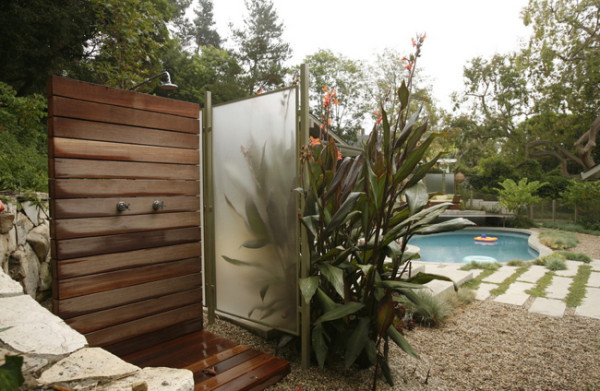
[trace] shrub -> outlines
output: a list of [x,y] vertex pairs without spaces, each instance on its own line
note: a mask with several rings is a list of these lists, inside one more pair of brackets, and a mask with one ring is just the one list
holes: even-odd
[[[404,298],[400,303],[405,307],[409,317],[413,319],[417,324],[428,327],[435,327],[441,325],[446,317],[450,314],[455,306],[446,295],[433,296],[430,291],[423,291],[418,294],[420,299],[417,303]],[[453,296],[457,295],[452,291]]]
[[589,263],[591,262],[591,258],[587,255],[582,253],[578,253],[569,251],[558,251],[557,254],[559,254],[563,256],[567,259],[569,260],[576,261],[584,263]]
[[530,262],[518,259],[514,259],[507,262],[507,266],[515,266],[519,267],[528,265],[529,263]]
[[561,193],[562,202],[577,209],[578,214],[578,219],[586,229],[600,230],[600,204],[598,201],[600,198],[600,181],[578,181],[574,180],[566,190]]
[[558,231],[546,230],[540,232],[539,237],[540,242],[545,245],[555,250],[559,250],[576,247],[579,242],[575,234],[568,232]]
[[565,261],[566,260],[564,256],[557,253],[552,254],[547,256],[536,260],[534,264],[544,266],[548,269],[554,271],[567,269]]
[[464,270],[467,271],[475,269],[491,270],[495,271],[499,269],[501,265],[499,263],[493,262],[488,263],[486,262],[481,262],[473,261],[461,267],[460,270]]
[[539,225],[546,228],[579,233],[583,233],[591,235],[600,236],[600,230],[595,230],[589,229],[581,225],[582,224],[563,222],[540,222]]
[[502,189],[498,188],[500,206],[505,207],[516,215],[518,215],[521,210],[540,201],[542,198],[534,194],[541,188],[547,184],[536,181],[528,182],[528,178],[523,178],[517,183],[511,179],[507,179],[500,183]]

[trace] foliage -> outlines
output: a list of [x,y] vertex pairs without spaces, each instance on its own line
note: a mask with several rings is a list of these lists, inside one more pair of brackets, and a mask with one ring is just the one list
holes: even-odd
[[197,46],[197,51],[204,46],[212,46],[216,48],[221,48],[222,39],[217,31],[216,32],[213,11],[213,4],[212,0],[199,0],[198,7],[194,11],[196,16],[194,19],[194,26],[192,32],[193,38]]
[[36,94],[25,97],[17,97],[15,91],[7,84],[0,82],[0,188],[16,190],[27,189],[42,191],[47,191],[47,166],[46,127],[45,123],[46,111],[46,98]]
[[529,263],[530,262],[519,259],[514,259],[509,261],[505,264],[508,266],[515,266],[519,267],[528,265]]
[[569,287],[569,292],[565,300],[566,306],[572,308],[581,305],[582,301],[585,296],[586,292],[586,285],[590,276],[593,268],[589,265],[580,265],[578,269],[577,273]]
[[128,89],[148,78],[157,74],[163,69],[160,60],[162,49],[169,38],[169,34],[166,23],[170,20],[173,15],[174,9],[167,0],[91,0],[91,4],[94,11],[97,30],[88,47],[87,60],[81,62],[79,68],[74,76],[109,86]]
[[490,295],[495,295],[497,296],[505,293],[513,282],[517,281],[519,277],[529,269],[531,265],[525,265],[527,266],[522,266],[517,269],[514,274],[513,274],[507,278],[494,289],[490,291]]
[[589,263],[591,262],[591,258],[587,255],[583,253],[579,253],[568,251],[559,251],[555,253],[558,254],[564,257],[569,260],[585,263]]
[[311,77],[311,84],[310,97],[312,110],[320,119],[325,118],[324,108],[321,104],[324,88],[336,91],[337,104],[332,106],[330,116],[331,120],[330,129],[349,143],[357,141],[358,134],[362,132],[362,122],[368,110],[365,94],[365,76],[362,70],[364,66],[361,62],[349,59],[340,54],[335,54],[331,51],[322,49],[313,54],[306,56],[303,62],[309,66]]
[[576,181],[574,180],[561,195],[561,201],[567,205],[574,207],[577,209],[578,220],[587,228],[594,229],[600,229],[600,224],[597,223],[600,219],[600,181]]
[[506,207],[510,211],[517,215],[522,209],[527,207],[540,201],[541,197],[534,195],[539,188],[546,185],[537,181],[528,182],[528,178],[523,178],[517,183],[511,179],[507,179],[500,183],[503,189],[498,189],[500,206]]
[[[440,326],[444,320],[452,311],[454,306],[452,304],[448,299],[439,295],[435,296],[429,291],[425,290],[416,293],[420,299],[416,303],[403,296],[398,302],[405,307],[408,315],[410,317],[418,324],[423,326],[430,327]],[[456,295],[453,291],[452,295]]]
[[564,222],[540,222],[539,225],[546,228],[559,230],[572,232],[583,233],[596,236],[600,236],[600,230],[596,230],[588,229],[579,224],[570,223]]
[[496,262],[483,262],[471,261],[470,263],[466,264],[459,269],[462,270],[467,271],[475,269],[490,270],[495,271],[499,269],[500,268],[500,264]]
[[26,1],[16,0],[4,0],[0,9],[0,59],[0,80],[9,84],[22,96],[34,93],[43,93],[48,75],[68,68],[72,62],[82,58],[87,40],[94,35],[94,16],[90,0],[30,0]]
[[426,124],[417,126],[418,112],[409,117],[407,111],[410,95],[407,85],[403,84],[399,91],[399,121],[390,125],[386,112],[382,108],[382,122],[375,126],[360,155],[354,158],[347,157],[338,163],[338,150],[332,138],[328,142],[305,147],[302,154],[303,166],[306,181],[303,190],[305,208],[301,220],[308,235],[307,244],[311,259],[310,276],[299,281],[304,300],[311,303],[312,345],[318,365],[343,361],[346,367],[356,365],[375,365],[377,374],[380,365],[387,382],[392,383],[387,356],[390,339],[411,356],[416,354],[398,330],[392,326],[395,318],[401,320],[402,312],[395,303],[400,295],[417,304],[423,300],[412,290],[421,286],[414,282],[424,283],[436,277],[419,273],[407,282],[399,279],[411,258],[416,255],[406,251],[406,243],[414,234],[429,234],[462,228],[473,223],[463,219],[456,219],[437,224],[432,223],[451,203],[447,203],[425,209],[429,197],[422,180],[437,159],[421,161],[427,149],[438,135],[434,134],[422,139],[427,129]]
[[557,254],[552,254],[550,255],[545,257],[541,260],[546,268],[552,271],[562,270],[566,270],[567,268],[565,261],[565,257],[563,255]]
[[24,378],[22,374],[23,357],[19,356],[4,355],[4,364],[0,366],[0,390],[10,391],[17,390],[24,382]]
[[244,29],[232,29],[233,38],[237,45],[234,52],[236,58],[243,69],[245,74],[243,82],[247,94],[253,94],[258,92],[262,89],[267,89],[281,84],[286,71],[283,64],[291,55],[291,50],[289,44],[283,41],[283,23],[279,22],[279,18],[271,0],[246,0],[246,6],[248,14],[244,20]]
[[545,273],[542,277],[537,280],[535,287],[532,288],[526,291],[526,293],[534,297],[546,297],[546,289],[551,283],[554,275],[555,274],[551,271]]
[[555,250],[558,249],[560,250],[563,249],[576,247],[579,242],[576,235],[569,232],[549,230],[545,230],[540,232],[539,237],[540,242],[545,245]]

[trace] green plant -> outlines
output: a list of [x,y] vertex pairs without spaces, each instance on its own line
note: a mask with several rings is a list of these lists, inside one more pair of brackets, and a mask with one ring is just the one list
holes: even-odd
[[536,181],[528,182],[528,178],[523,178],[517,183],[511,179],[506,179],[502,182],[498,184],[502,185],[502,189],[498,188],[500,206],[503,206],[516,215],[518,215],[521,210],[531,205],[540,201],[541,197],[534,195],[536,191],[546,184]]
[[545,230],[540,232],[539,237],[540,242],[549,247],[553,249],[561,249],[572,248],[576,246],[579,242],[575,234],[568,232],[549,230]]
[[569,260],[576,261],[584,263],[589,263],[591,262],[591,258],[587,255],[583,253],[579,253],[568,251],[559,251],[555,253],[563,256],[567,259]]
[[510,276],[505,279],[502,283],[498,284],[498,287],[490,291],[490,294],[498,296],[499,295],[504,294],[512,283],[518,280],[519,276],[526,272],[530,268],[529,264],[528,266],[524,266],[520,267]]
[[[309,237],[305,244],[310,255],[311,264],[309,277],[300,279],[300,286],[304,300],[311,303],[312,345],[318,365],[343,362],[346,367],[375,365],[375,377],[380,369],[388,383],[393,384],[388,359],[390,339],[411,356],[418,356],[394,324],[400,324],[404,315],[397,303],[405,298],[416,304],[424,304],[424,299],[414,291],[423,283],[437,277],[420,273],[406,281],[400,280],[414,254],[405,250],[408,240],[415,234],[429,234],[457,229],[473,224],[467,220],[459,218],[434,225],[435,219],[452,204],[446,202],[426,209],[429,197],[422,179],[440,156],[421,162],[429,147],[438,134],[426,134],[427,124],[417,125],[419,111],[409,117],[411,77],[397,92],[400,104],[396,124],[389,123],[386,111],[382,108],[382,116],[372,131],[359,156],[338,161],[338,150],[333,140],[320,137],[324,143],[303,147],[302,157],[305,182],[302,192],[306,205],[301,220]],[[411,65],[417,59],[422,40],[420,36],[416,54]]]
[[541,278],[536,281],[536,286],[533,288],[526,291],[529,295],[536,297],[545,297],[546,293],[546,289],[551,283],[554,273],[550,271],[544,274]]
[[566,190],[561,193],[561,198],[562,202],[577,209],[578,220],[587,228],[595,230],[600,230],[600,224],[597,223],[600,219],[600,207],[598,201],[600,198],[600,181],[577,181],[573,180]]
[[572,232],[583,233],[591,235],[600,236],[600,230],[594,230],[586,228],[579,224],[574,223],[562,222],[541,222],[538,224],[542,227],[546,228]]
[[531,264],[527,261],[526,261],[518,259],[513,259],[515,260],[511,260],[506,263],[507,266],[525,266],[529,264]]
[[552,271],[562,270],[566,270],[567,268],[564,257],[558,254],[553,254],[546,257],[545,256],[544,264],[546,268]]
[[569,288],[569,292],[565,300],[567,307],[576,307],[580,305],[582,301],[585,296],[587,282],[591,274],[592,269],[590,265],[580,265],[577,273],[573,280],[573,281]]
[[460,270],[461,270],[467,271],[475,269],[490,270],[495,271],[499,269],[500,268],[500,264],[496,262],[481,262],[473,261],[461,267]]
[[[17,356],[5,355],[2,365],[0,365],[0,390],[4,390],[9,391],[17,390],[24,382],[24,378],[22,372],[23,357]],[[9,328],[1,328],[0,332],[7,330]]]
[[[446,297],[432,295],[431,291],[423,290],[417,293],[420,300],[416,301],[412,301],[405,297],[402,297],[400,303],[405,307],[409,317],[410,317],[418,324],[428,327],[433,327],[441,325],[446,317],[451,313],[454,306],[452,302]],[[452,294],[455,295],[454,291]]]

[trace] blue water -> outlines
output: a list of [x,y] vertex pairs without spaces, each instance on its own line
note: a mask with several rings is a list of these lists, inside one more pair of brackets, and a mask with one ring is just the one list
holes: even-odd
[[[420,247],[421,261],[457,263],[468,263],[473,260],[483,262],[505,262],[516,259],[527,261],[538,257],[538,252],[529,247],[528,242],[529,235],[520,233],[482,229],[480,230],[466,230],[421,236],[416,234],[408,243]],[[477,243],[474,238],[483,234],[499,239],[495,242]]]

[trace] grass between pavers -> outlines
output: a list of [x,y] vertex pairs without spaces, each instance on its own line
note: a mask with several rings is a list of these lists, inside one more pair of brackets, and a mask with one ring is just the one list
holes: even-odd
[[530,265],[517,268],[516,272],[510,276],[506,278],[503,282],[498,285],[498,287],[490,291],[490,295],[498,296],[505,293],[508,290],[509,286],[517,280],[519,276],[526,272],[530,267]]
[[551,284],[554,274],[552,271],[548,271],[541,278],[536,281],[536,285],[534,288],[524,291],[528,294],[534,297],[546,297],[546,288]]
[[582,301],[585,296],[586,289],[586,285],[591,273],[592,269],[591,265],[580,265],[577,273],[573,280],[572,284],[569,287],[569,292],[565,300],[567,307],[576,307],[580,305]]
[[468,271],[475,269],[482,269],[483,271],[476,277],[464,283],[462,286],[469,289],[476,290],[478,289],[483,279],[484,279],[492,274],[500,268],[500,265],[497,263],[482,263],[474,261],[461,267],[460,270]]

